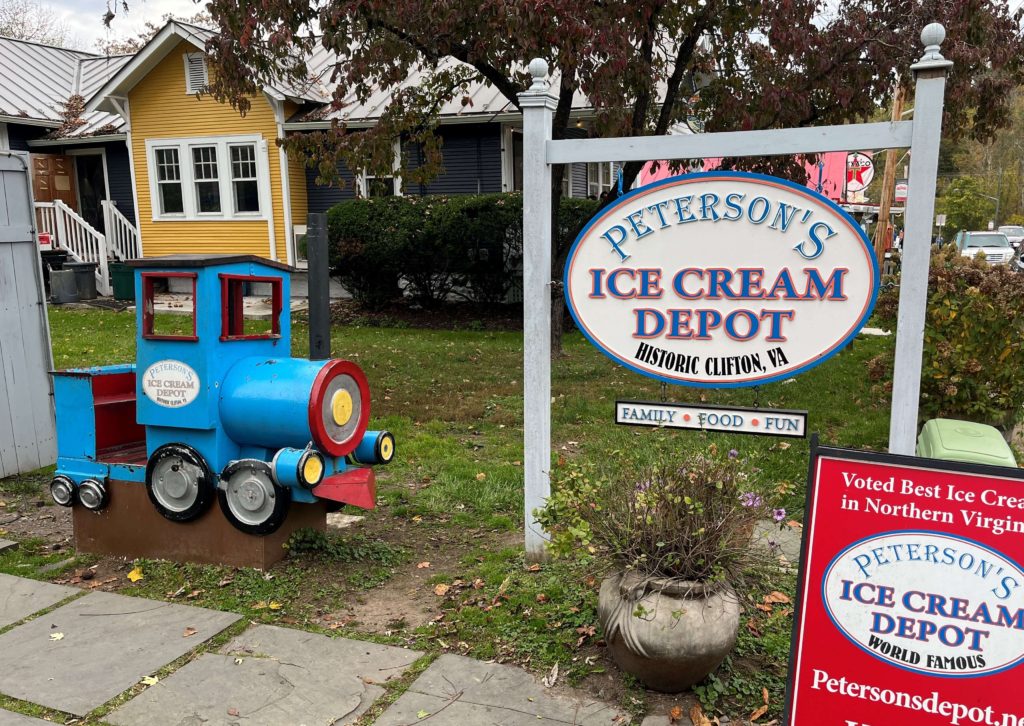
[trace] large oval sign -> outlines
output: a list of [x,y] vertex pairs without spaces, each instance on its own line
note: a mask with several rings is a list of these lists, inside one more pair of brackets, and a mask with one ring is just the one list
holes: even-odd
[[823,599],[830,618],[849,640],[866,652],[892,665],[920,673],[949,677],[975,677],[1002,671],[1024,661],[1024,603],[1020,595],[1024,574],[1015,562],[994,550],[966,538],[926,531],[899,531],[863,540],[842,551],[829,565],[822,584]]
[[145,395],[157,405],[168,408],[182,408],[196,399],[200,391],[200,378],[194,369],[186,363],[171,359],[165,359],[150,365],[142,375],[142,385]]
[[602,212],[583,229],[570,251],[564,272],[565,293],[571,314],[588,339],[610,358],[642,374],[676,384],[707,387],[752,386],[790,377],[822,362],[840,350],[866,322],[877,296],[878,273],[873,251],[860,226],[834,203],[806,188],[781,179],[743,172],[706,172],[668,178],[630,193]]

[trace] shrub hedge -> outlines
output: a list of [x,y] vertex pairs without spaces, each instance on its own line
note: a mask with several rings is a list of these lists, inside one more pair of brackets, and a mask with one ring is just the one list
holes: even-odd
[[[377,198],[342,202],[328,212],[331,272],[364,306],[377,307],[405,295],[427,308],[454,297],[477,302],[501,302],[519,281],[516,272],[522,260],[522,195],[517,193],[475,195]],[[568,242],[597,209],[597,201],[580,199],[563,199],[559,212],[557,233],[562,244]]]
[[[1024,309],[1024,274],[1015,273],[1007,266],[991,267],[983,262],[961,257],[953,245],[947,245],[940,251],[933,253],[929,273],[929,290],[921,386],[921,418],[926,419],[937,417],[959,418],[993,425],[1007,430],[1020,420],[1024,411]],[[899,288],[891,288],[881,293],[876,311],[880,321],[895,330]],[[891,360],[875,362],[891,369]]]

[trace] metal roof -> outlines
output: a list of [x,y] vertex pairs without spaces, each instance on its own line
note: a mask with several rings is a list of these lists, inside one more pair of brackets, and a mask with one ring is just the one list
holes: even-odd
[[[0,116],[9,117],[15,124],[19,118],[26,122],[57,128],[64,122],[61,113],[67,100],[74,95],[88,96],[128,61],[131,56],[117,56],[107,57],[82,51],[66,49],[0,36],[0,78],[5,79],[0,85]],[[104,133],[117,133],[123,125],[122,118],[105,113],[87,113],[82,115],[83,125],[66,135],[71,136],[88,136],[100,131]]]
[[[435,68],[424,65],[410,71],[409,75],[394,89],[375,89],[365,101],[361,101],[353,90],[340,101],[339,108],[332,110],[330,106],[304,110],[288,121],[291,123],[329,122],[336,120],[345,123],[372,122],[378,120],[387,108],[393,96],[407,89],[419,87],[425,84],[433,74],[459,67],[470,69],[469,65],[447,56]],[[518,113],[515,105],[496,88],[488,82],[481,80],[468,85],[465,94],[456,94],[441,106],[439,114],[442,119],[475,118],[482,120],[504,113]],[[320,82],[325,91],[322,103],[330,103],[333,85],[330,81],[331,65],[335,62],[333,54],[319,47],[309,60],[310,71],[319,73],[322,78]],[[581,91],[577,90],[573,98],[573,109],[591,109],[592,105]],[[552,87],[557,88],[559,79],[557,71],[551,75]]]

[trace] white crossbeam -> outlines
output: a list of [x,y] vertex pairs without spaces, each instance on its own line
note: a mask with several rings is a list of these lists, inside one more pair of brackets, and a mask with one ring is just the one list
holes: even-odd
[[869,149],[874,150],[909,147],[912,139],[913,121],[864,124],[684,135],[555,140],[547,141],[547,161],[551,164],[616,161],[638,161],[801,154]]

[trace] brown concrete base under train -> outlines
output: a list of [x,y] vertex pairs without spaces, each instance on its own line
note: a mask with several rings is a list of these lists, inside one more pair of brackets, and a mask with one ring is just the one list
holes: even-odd
[[234,528],[224,517],[216,500],[202,516],[190,522],[180,523],[168,520],[157,512],[148,498],[145,484],[112,480],[108,485],[109,505],[95,513],[77,504],[73,508],[74,545],[79,552],[130,558],[146,558],[253,568],[264,570],[283,559],[286,553],[282,546],[294,531],[303,528],[311,528],[322,531],[326,529],[326,513],[323,503],[308,504],[292,503],[286,521],[275,533],[262,536],[248,535]]

